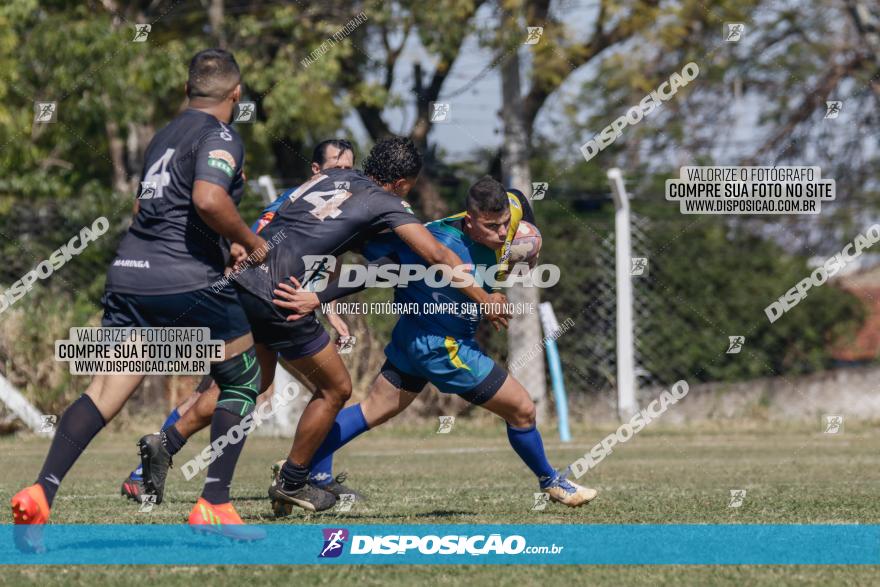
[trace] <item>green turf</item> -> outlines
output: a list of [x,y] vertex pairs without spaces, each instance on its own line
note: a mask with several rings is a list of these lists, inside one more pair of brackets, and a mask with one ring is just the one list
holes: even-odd
[[[648,428],[616,451],[580,481],[601,490],[599,498],[588,507],[572,511],[554,504],[543,512],[531,512],[535,482],[507,445],[502,423],[458,424],[450,435],[435,435],[436,423],[372,431],[338,454],[337,470],[348,470],[351,485],[371,498],[348,513],[299,514],[278,522],[271,515],[266,497],[270,464],[286,454],[288,441],[250,438],[236,474],[233,497],[244,519],[262,523],[402,523],[880,523],[880,436],[874,426],[849,423],[843,435],[824,435],[816,427],[781,427],[768,424],[735,427],[709,426],[680,429]],[[364,584],[424,584],[515,585],[546,584],[551,577],[582,585],[705,585],[870,584],[878,577],[875,568],[818,567],[523,567],[321,568],[299,567],[288,570],[304,585],[358,581]],[[117,433],[99,437],[65,481],[53,510],[54,523],[182,523],[198,495],[203,477],[186,482],[178,468],[171,470],[165,502],[151,513],[140,513],[117,494],[123,477],[136,463],[135,435]],[[159,578],[171,585],[209,578],[213,584],[237,584],[246,579],[278,579],[279,568],[146,568],[59,569],[34,567],[0,574],[1,583],[76,584],[148,584]],[[0,439],[2,470],[0,497],[6,504],[13,491],[33,481],[49,443],[44,440],[26,437]],[[545,439],[552,462],[563,467],[582,454],[610,430],[580,429],[572,445],[562,446],[549,432]],[[204,432],[192,439],[175,461],[179,464],[190,458],[208,442]],[[728,508],[730,489],[747,490],[742,508]]]

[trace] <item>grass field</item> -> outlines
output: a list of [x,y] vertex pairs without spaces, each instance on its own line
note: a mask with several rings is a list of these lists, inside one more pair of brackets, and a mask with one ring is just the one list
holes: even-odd
[[[535,524],[592,523],[880,523],[880,436],[874,426],[847,422],[845,434],[821,435],[818,422],[812,427],[782,427],[766,424],[733,427],[649,428],[621,447],[580,481],[600,490],[600,495],[591,506],[572,511],[554,504],[542,512],[531,511],[536,483],[508,446],[501,422],[480,426],[459,422],[450,435],[435,435],[436,423],[374,430],[339,453],[336,469],[348,471],[350,484],[370,497],[347,513],[299,514],[278,522],[272,517],[266,497],[270,464],[287,452],[287,440],[250,438],[237,470],[233,498],[244,519],[260,523],[302,524],[523,523]],[[450,584],[485,585],[536,585],[559,579],[578,585],[726,585],[875,584],[879,576],[876,567],[438,567],[178,567],[30,568],[2,571],[0,584],[125,584],[181,584],[210,579],[213,585],[238,584],[245,580],[296,579],[297,584],[316,585],[358,582],[365,585]],[[183,523],[198,494],[203,476],[186,482],[178,469],[171,471],[165,503],[144,514],[117,494],[122,478],[136,462],[135,434],[112,434],[99,437],[67,478],[55,503],[53,523]],[[16,489],[33,482],[48,445],[47,440],[25,437],[0,439],[0,497],[6,504]],[[575,442],[562,446],[549,432],[544,435],[554,465],[565,466],[582,454],[610,430],[575,430]],[[208,442],[204,432],[191,440],[175,461],[184,463]],[[731,489],[747,490],[742,507],[728,507]]]

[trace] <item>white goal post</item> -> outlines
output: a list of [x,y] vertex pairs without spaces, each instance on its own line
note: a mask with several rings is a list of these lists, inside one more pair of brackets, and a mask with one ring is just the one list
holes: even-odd
[[636,387],[634,345],[631,228],[629,197],[626,191],[621,170],[617,168],[610,168],[607,173],[611,186],[615,209],[615,260],[616,318],[616,360],[618,407],[618,414],[622,421],[628,419],[639,410],[636,396]]
[[52,437],[52,429],[44,427],[42,414],[7,380],[4,376],[0,375],[0,403],[4,404],[8,410],[24,423],[28,429],[41,436]]

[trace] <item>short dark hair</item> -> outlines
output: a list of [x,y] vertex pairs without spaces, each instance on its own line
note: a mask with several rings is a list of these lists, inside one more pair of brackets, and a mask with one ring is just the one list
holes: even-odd
[[232,53],[221,49],[207,49],[197,53],[190,61],[187,88],[187,97],[192,98],[206,98],[219,101],[225,98],[228,94],[241,80],[240,69]]
[[466,200],[466,209],[470,211],[474,211],[486,213],[500,213],[508,208],[509,204],[506,190],[502,184],[489,176],[484,176],[472,185],[469,189]]
[[420,172],[422,165],[422,157],[415,145],[409,138],[393,136],[381,140],[375,144],[364,162],[364,173],[373,179],[381,185],[390,184],[398,180],[415,178]]
[[320,142],[314,149],[312,158],[312,162],[317,164],[322,167],[326,163],[327,157],[327,148],[331,146],[337,148],[340,152],[340,154],[345,151],[351,151],[354,159],[354,149],[350,141],[343,139],[330,139]]

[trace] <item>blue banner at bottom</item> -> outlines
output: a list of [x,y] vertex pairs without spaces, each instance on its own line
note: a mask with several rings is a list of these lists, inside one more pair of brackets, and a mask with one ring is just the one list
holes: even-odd
[[126,564],[197,565],[238,564],[257,565],[348,564],[527,564],[638,565],[880,565],[880,525],[393,525],[274,525],[239,527],[233,537],[199,534],[186,525],[86,525],[0,526],[0,565],[113,565]]

